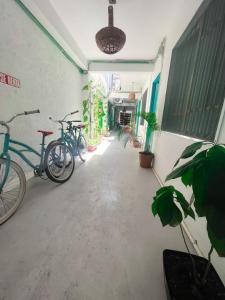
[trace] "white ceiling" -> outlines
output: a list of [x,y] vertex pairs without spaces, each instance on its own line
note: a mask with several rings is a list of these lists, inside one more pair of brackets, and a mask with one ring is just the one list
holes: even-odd
[[[156,54],[159,46],[164,37],[172,25],[173,21],[182,9],[183,5],[186,0],[117,0],[117,4],[114,8],[114,15],[115,25],[125,31],[127,37],[127,41],[122,51],[115,55],[111,56],[102,53],[97,47],[95,41],[95,35],[97,31],[103,27],[107,26],[108,20],[107,10],[108,4],[108,0],[49,0],[52,6],[52,13],[56,13],[61,20],[65,27],[76,42],[87,59],[91,60],[100,59],[152,59]],[[40,7],[43,2],[42,10],[44,13],[44,4],[48,0],[35,0],[36,4]],[[57,28],[57,24],[52,24]]]

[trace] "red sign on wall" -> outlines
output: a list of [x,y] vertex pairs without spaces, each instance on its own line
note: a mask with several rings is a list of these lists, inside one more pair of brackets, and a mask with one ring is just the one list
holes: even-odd
[[0,72],[0,82],[4,84],[7,84],[14,87],[19,88],[20,88],[20,80],[13,77],[7,74]]

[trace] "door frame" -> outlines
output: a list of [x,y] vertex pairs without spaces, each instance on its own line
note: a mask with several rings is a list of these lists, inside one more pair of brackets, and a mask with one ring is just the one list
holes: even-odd
[[[160,80],[160,73],[159,73],[154,80],[152,84],[151,94],[151,98],[150,103],[149,112],[156,112],[158,97],[159,86]],[[146,131],[145,144],[144,151],[148,151],[150,149],[152,142],[151,144],[152,136],[152,130],[149,128],[148,127]]]

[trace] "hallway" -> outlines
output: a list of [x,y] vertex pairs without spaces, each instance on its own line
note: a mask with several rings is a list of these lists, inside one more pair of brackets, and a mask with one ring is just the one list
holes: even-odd
[[124,150],[119,142],[111,137],[103,142],[100,150],[86,163],[80,166],[77,159],[76,170],[71,180],[63,185],[58,185],[35,178],[30,181],[25,199],[21,207],[15,215],[1,227],[0,236],[1,243],[0,254],[0,300],[48,300],[73,300],[77,299],[92,300],[134,300],[165,300],[165,294],[162,265],[162,250],[168,248],[184,250],[184,248],[179,229],[163,228],[158,219],[154,219],[150,211],[150,205],[152,197],[159,185],[153,173],[149,170],[140,169],[138,162],[138,151],[129,146]]

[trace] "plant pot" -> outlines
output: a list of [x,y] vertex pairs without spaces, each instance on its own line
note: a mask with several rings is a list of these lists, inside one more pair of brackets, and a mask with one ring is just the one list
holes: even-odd
[[[222,282],[217,273],[211,264],[209,272],[208,274],[207,279],[205,286],[196,284],[194,279],[193,272],[193,266],[189,254],[183,252],[171,250],[164,250],[163,255],[163,261],[165,278],[165,282],[168,300],[220,300],[225,299],[225,288]],[[194,255],[192,255],[196,265],[197,273],[199,278],[202,278],[206,268],[208,261],[207,259]]]
[[141,148],[141,143],[137,140],[133,140],[133,147],[136,148]]
[[126,126],[123,128],[123,132],[126,134],[127,132],[127,134],[132,133],[132,128],[128,126]]
[[143,168],[152,168],[154,158],[154,154],[150,152],[139,152],[139,156],[140,166]]
[[88,145],[88,152],[94,152],[97,148],[97,146],[95,145]]

